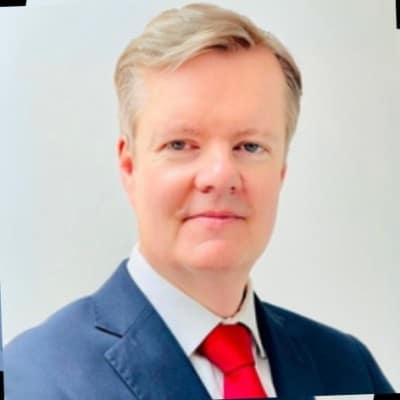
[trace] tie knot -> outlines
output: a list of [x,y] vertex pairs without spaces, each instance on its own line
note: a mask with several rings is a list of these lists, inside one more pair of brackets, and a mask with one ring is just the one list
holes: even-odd
[[254,358],[252,352],[252,341],[250,331],[244,326],[240,324],[230,325],[226,325],[220,324],[209,334],[200,346],[199,352],[206,357],[225,374],[229,374],[236,370],[245,366],[249,366],[254,365]]

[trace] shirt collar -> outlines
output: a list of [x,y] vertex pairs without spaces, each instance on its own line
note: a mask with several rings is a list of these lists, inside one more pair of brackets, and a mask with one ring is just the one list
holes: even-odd
[[249,280],[245,296],[240,309],[233,317],[224,319],[216,315],[170,283],[155,271],[140,252],[138,242],[132,250],[127,266],[129,274],[159,314],[173,334],[188,357],[192,356],[198,347],[212,330],[220,323],[227,324],[242,323],[250,329],[259,354],[263,358],[267,357],[261,341],[257,325],[255,312],[254,295],[251,280]]

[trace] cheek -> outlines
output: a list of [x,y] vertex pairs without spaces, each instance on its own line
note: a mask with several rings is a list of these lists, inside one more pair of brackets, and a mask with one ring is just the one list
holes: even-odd
[[276,179],[273,180],[269,179],[265,179],[264,181],[259,183],[256,187],[254,194],[254,202],[256,205],[256,218],[258,222],[259,220],[258,228],[264,231],[269,231],[271,230],[275,220],[281,185],[281,181]]
[[188,189],[188,180],[181,171],[177,169],[157,167],[159,168],[147,169],[146,175],[141,176],[138,187],[139,195],[141,199],[141,209],[148,214],[153,219],[174,217],[179,209],[183,204]]

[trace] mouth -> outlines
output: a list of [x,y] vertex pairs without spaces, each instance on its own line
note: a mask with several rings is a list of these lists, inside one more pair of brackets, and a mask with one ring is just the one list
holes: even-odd
[[208,211],[189,216],[184,219],[184,222],[193,219],[199,219],[219,221],[239,220],[243,220],[245,218],[241,216],[231,212],[224,212]]

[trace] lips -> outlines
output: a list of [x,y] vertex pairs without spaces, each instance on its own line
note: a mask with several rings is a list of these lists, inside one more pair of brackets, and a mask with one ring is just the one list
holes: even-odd
[[203,218],[218,219],[222,220],[227,219],[243,219],[245,218],[233,212],[229,211],[219,211],[209,210],[211,211],[207,211],[199,213],[187,217],[183,220],[185,221],[196,218]]

